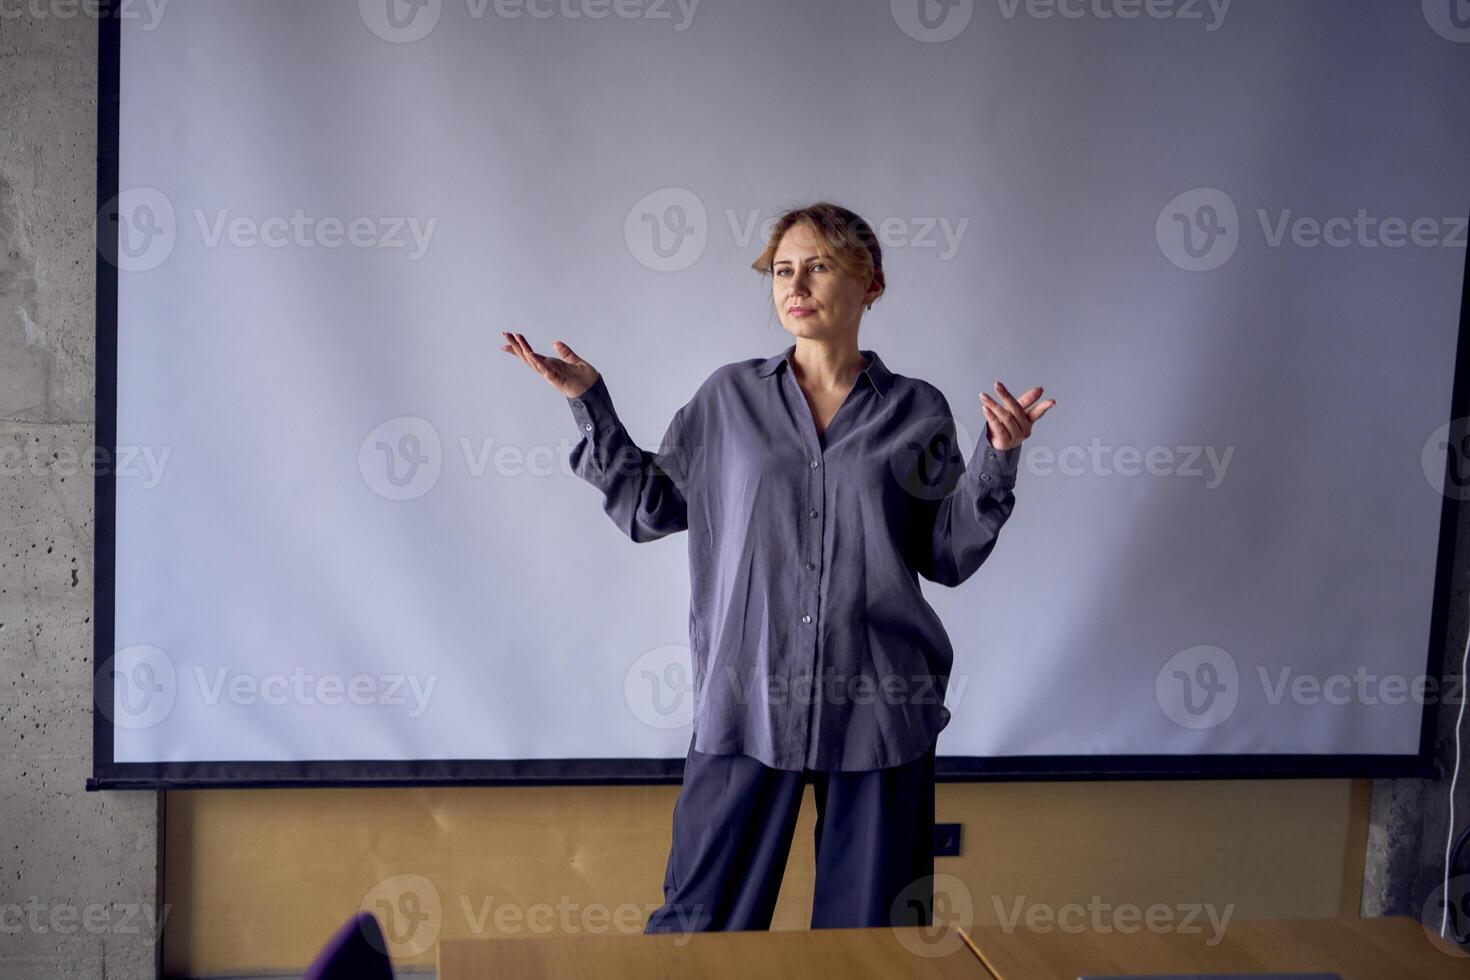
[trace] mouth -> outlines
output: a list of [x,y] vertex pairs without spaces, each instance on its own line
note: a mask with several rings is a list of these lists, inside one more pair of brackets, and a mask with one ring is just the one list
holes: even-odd
[[810,308],[796,306],[788,309],[788,314],[794,316],[803,316],[811,314],[814,311]]

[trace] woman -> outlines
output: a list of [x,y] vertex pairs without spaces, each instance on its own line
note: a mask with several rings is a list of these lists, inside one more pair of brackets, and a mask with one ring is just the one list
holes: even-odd
[[695,699],[694,732],[673,817],[673,840],[664,882],[665,903],[649,919],[645,932],[767,929],[770,923],[806,781],[813,783],[817,812],[813,928],[932,924],[935,740],[951,716],[942,703],[954,652],[942,625],[920,591],[918,576],[953,587],[968,578],[989,555],[1011,510],[1020,444],[1055,401],[1039,402],[1040,386],[1016,398],[997,380],[995,397],[980,394],[988,438],[966,467],[947,400],[932,384],[890,372],[875,352],[857,347],[861,315],[885,290],[881,248],[867,222],[846,208],[821,202],[782,214],[753,269],[772,276],[774,309],[796,342],[775,356],[720,366],[675,415],[657,453],[641,450],[622,427],[601,374],[558,339],[555,358],[536,354],[521,334],[506,333],[505,351],[520,357],[566,397],[584,436],[570,454],[574,472],[603,492],[605,512],[636,542],[690,530],[690,630]]

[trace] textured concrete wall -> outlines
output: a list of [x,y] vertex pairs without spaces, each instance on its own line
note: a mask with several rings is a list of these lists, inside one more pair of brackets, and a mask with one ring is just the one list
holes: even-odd
[[0,2],[0,788],[0,978],[141,978],[157,976],[158,793],[85,793],[84,784],[91,771],[93,515],[92,471],[94,366],[96,23],[77,3]]
[[[1450,778],[1455,762],[1455,728],[1465,691],[1461,671],[1466,633],[1470,622],[1470,502],[1462,503],[1457,533],[1446,646],[1444,652],[1444,700],[1439,709],[1435,757],[1445,776],[1440,780],[1374,780],[1362,908],[1363,915],[1411,915],[1437,924],[1442,919],[1433,911],[1444,897],[1445,856],[1449,827]],[[1455,791],[1455,834],[1470,825],[1470,718],[1462,728],[1462,769]],[[1448,890],[1453,904],[1461,910],[1460,929],[1470,925],[1463,916],[1469,909],[1470,883],[1462,875]]]

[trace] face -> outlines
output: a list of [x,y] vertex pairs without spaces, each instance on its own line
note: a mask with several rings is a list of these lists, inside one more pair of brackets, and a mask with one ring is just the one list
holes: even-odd
[[849,331],[855,336],[863,305],[881,292],[876,286],[869,290],[868,285],[843,272],[832,263],[826,244],[811,224],[804,221],[794,225],[785,232],[778,246],[773,263],[773,300],[782,324],[793,336],[825,339],[838,337]]

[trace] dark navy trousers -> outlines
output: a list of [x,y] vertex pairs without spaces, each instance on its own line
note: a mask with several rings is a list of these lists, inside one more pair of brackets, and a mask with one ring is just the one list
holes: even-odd
[[933,925],[934,745],[925,755],[897,767],[857,772],[773,769],[746,755],[711,755],[695,751],[692,740],[674,810],[672,844],[664,881],[664,904],[649,917],[644,933],[769,929],[806,783],[813,784],[817,815],[815,834],[816,865],[812,928],[880,927],[894,925]]

